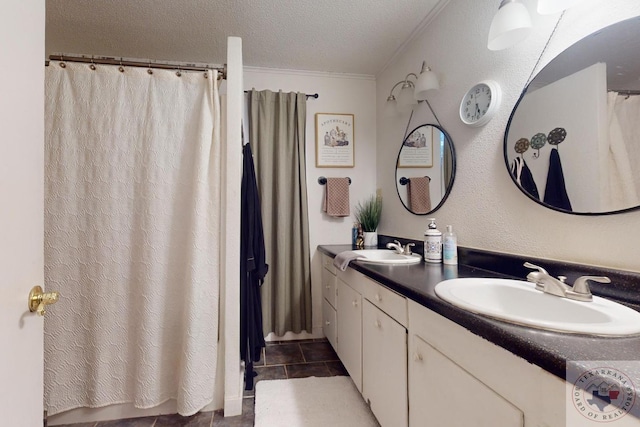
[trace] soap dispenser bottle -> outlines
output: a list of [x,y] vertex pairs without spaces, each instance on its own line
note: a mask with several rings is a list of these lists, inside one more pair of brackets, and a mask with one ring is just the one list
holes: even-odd
[[457,246],[457,235],[453,232],[451,224],[446,226],[446,231],[443,236],[443,264],[454,265],[458,263]]
[[442,233],[438,229],[434,218],[429,218],[430,222],[427,229],[424,234],[425,238],[424,243],[424,258],[426,262],[433,263],[438,263],[442,262]]

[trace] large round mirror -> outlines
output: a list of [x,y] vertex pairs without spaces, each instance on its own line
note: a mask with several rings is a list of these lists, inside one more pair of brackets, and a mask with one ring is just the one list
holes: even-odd
[[512,113],[504,138],[504,157],[512,179],[527,196],[546,207],[562,212],[585,215],[593,215],[622,212],[640,208],[640,131],[640,90],[640,17],[614,24],[584,38],[557,56],[536,76],[525,90]]
[[425,215],[435,211],[444,203],[453,185],[455,174],[455,152],[451,138],[440,126],[429,124],[424,124],[411,131],[402,143],[397,158],[395,176],[397,192],[401,201],[406,209],[417,215]]

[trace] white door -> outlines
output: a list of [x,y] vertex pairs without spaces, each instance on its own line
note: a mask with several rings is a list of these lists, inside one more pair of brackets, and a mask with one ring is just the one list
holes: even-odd
[[27,302],[29,291],[35,285],[43,285],[43,213],[44,67],[44,47],[45,1],[3,0],[0,6],[0,338],[0,423],[7,426],[26,427],[42,426],[43,412],[43,318],[28,311]]

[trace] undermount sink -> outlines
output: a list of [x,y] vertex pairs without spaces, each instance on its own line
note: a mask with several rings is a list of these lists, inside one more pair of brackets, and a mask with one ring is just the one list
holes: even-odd
[[394,251],[387,249],[364,249],[362,250],[354,250],[353,252],[357,253],[360,257],[357,261],[366,263],[387,264],[419,264],[422,258],[419,254],[413,254],[409,255],[399,254]]
[[535,289],[535,284],[524,281],[505,279],[475,278],[461,278],[442,281],[435,286],[436,295],[456,306],[474,313],[484,315],[504,321],[536,328],[560,332],[588,334],[602,336],[626,336],[640,333],[640,313],[623,305],[594,295],[592,302],[581,302],[545,293]]

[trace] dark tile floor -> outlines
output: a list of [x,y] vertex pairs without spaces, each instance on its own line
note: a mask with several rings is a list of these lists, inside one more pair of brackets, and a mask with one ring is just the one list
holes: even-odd
[[[302,378],[311,376],[322,377],[348,375],[333,349],[326,339],[313,340],[287,341],[267,343],[267,347],[263,351],[263,358],[253,366],[257,374],[255,381],[270,379]],[[244,391],[243,412],[241,416],[224,418],[222,411],[200,413],[190,417],[183,417],[179,415],[171,415],[76,424],[68,425],[59,427],[210,427],[249,427],[254,425],[254,390]]]

